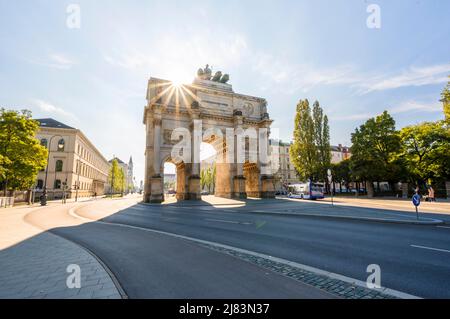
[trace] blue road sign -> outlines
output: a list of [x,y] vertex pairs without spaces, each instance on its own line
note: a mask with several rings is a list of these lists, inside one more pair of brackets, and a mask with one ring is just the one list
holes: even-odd
[[420,205],[420,196],[419,194],[415,194],[414,196],[413,194],[412,201],[413,203],[416,207]]

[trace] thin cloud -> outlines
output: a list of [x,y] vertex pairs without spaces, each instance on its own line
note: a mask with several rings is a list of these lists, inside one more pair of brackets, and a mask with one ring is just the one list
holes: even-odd
[[[400,103],[396,106],[387,108],[387,110],[391,115],[395,115],[407,113],[416,113],[420,112],[425,113],[430,113],[442,112],[442,106],[439,102],[435,101],[428,101],[428,102],[413,100],[408,100]],[[331,115],[330,118],[331,120],[338,121],[345,121],[366,120],[382,113],[380,112],[378,113],[367,113],[336,115],[337,116]]]
[[34,99],[33,98],[32,103],[39,108],[39,110],[45,113],[47,113],[51,115],[59,115],[76,119],[76,116],[72,113],[67,111],[48,102],[38,99]]
[[275,85],[279,85],[286,93],[293,93],[297,91],[307,92],[315,87],[327,85],[334,86],[347,86],[351,89],[355,90],[355,94],[362,95],[377,91],[382,91],[404,87],[421,86],[445,83],[448,81],[448,74],[450,74],[450,64],[442,64],[418,67],[412,66],[405,70],[390,75],[380,74],[375,74],[369,75],[350,64],[346,64],[329,67],[321,67],[311,64],[304,64],[292,63],[287,60],[262,53],[255,54],[254,70],[258,72]]
[[441,112],[442,110],[442,105],[438,102],[422,102],[414,100],[410,100],[402,103],[400,105],[390,109],[390,113],[393,114],[397,114],[409,112]]
[[[128,71],[141,73],[147,77],[150,71],[160,77],[171,79],[170,76],[181,76],[186,79],[192,80],[196,69],[208,63],[213,66],[219,66],[225,70],[231,67],[240,65],[248,53],[248,45],[245,37],[239,34],[229,35],[226,34],[218,35],[206,31],[200,34],[196,34],[191,37],[181,37],[175,34],[171,35],[167,35],[161,39],[156,48],[146,46],[134,49],[127,49],[123,51],[104,52],[103,57],[104,61],[110,65],[122,68]],[[217,42],[217,38],[222,39]],[[213,71],[217,71],[214,67]]]
[[358,114],[340,115],[336,116],[330,115],[330,120],[337,121],[348,121],[361,120],[365,120],[374,117],[375,115],[371,113],[360,113],[362,114]]
[[399,74],[388,76],[375,76],[359,85],[362,94],[366,94],[372,92],[399,88],[404,87],[431,85],[444,83],[448,81],[448,75],[450,72],[450,64],[440,64],[431,66],[417,67],[413,66]]
[[54,54],[50,54],[47,58],[43,59],[27,59],[28,62],[34,64],[57,69],[64,70],[68,70],[72,68],[76,63],[74,60],[63,54],[59,53],[52,53]]

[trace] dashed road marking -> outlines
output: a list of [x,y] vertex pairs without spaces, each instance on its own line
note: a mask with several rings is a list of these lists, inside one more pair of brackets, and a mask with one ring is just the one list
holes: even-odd
[[228,220],[214,219],[204,219],[204,220],[208,221],[221,222],[226,223],[241,224],[246,225],[250,225],[253,223],[249,222],[232,221]]
[[436,251],[445,252],[450,253],[450,250],[443,249],[439,248],[428,247],[426,246],[414,245],[410,245],[411,247],[424,249]]

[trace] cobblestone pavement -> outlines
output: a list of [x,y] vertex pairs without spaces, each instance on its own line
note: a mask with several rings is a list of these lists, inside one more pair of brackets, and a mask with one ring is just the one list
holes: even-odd
[[[0,210],[0,298],[9,299],[36,298],[60,299],[73,298],[81,299],[100,298],[121,298],[120,294],[109,275],[95,257],[79,246],[62,238],[48,232],[43,232],[23,222],[23,216],[30,212],[30,208]],[[72,264],[80,266],[80,288],[68,288],[66,281],[73,272],[67,272],[67,267]]]
[[338,297],[348,299],[399,299],[395,297],[377,290],[354,285],[350,283],[337,279],[335,279],[296,267],[270,260],[265,258],[252,255],[226,248],[202,243],[201,245],[217,251],[231,255],[257,265],[264,268],[302,282],[326,291]]

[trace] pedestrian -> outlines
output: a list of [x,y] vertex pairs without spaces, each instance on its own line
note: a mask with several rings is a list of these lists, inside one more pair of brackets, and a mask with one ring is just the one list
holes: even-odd
[[435,193],[433,188],[432,187],[431,185],[428,190],[428,197],[430,202],[434,202],[436,201],[435,198]]

